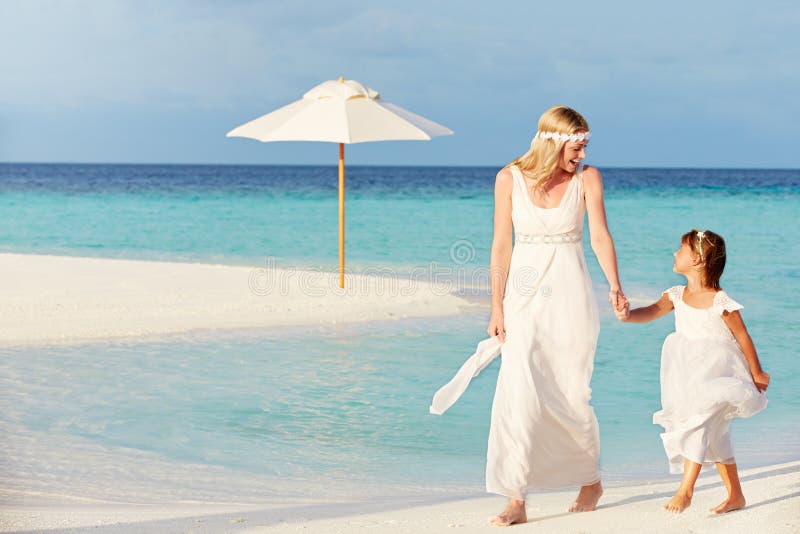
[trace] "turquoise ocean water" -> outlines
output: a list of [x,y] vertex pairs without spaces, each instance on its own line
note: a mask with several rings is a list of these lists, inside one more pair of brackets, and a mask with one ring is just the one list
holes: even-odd
[[[200,477],[186,495],[231,499],[249,496],[248,484],[281,485],[306,493],[368,487],[370,495],[419,490],[458,493],[481,492],[490,409],[499,360],[487,368],[452,409],[442,417],[428,415],[429,400],[484,337],[489,310],[455,316],[376,323],[184,334],[153,339],[0,348],[0,429],[6,452],[0,452],[0,469],[10,487],[104,494],[94,475],[111,461],[132,473],[140,455],[157,459],[161,470],[203,466],[249,482],[224,486]],[[336,170],[332,167],[282,167],[1,164],[0,169],[0,252],[31,253],[253,265],[335,269],[338,263]],[[727,239],[728,265],[721,285],[744,306],[743,315],[772,383],[769,408],[751,419],[734,421],[733,433],[739,464],[745,467],[800,458],[800,406],[796,354],[798,343],[796,300],[799,290],[800,232],[795,223],[800,203],[800,171],[733,170],[602,169],[606,185],[606,207],[619,258],[623,289],[636,305],[648,303],[682,279],[670,270],[681,233],[695,227],[714,230]],[[347,262],[353,272],[378,265],[398,272],[448,270],[474,282],[488,265],[492,230],[494,168],[351,167],[347,175]],[[673,329],[672,315],[649,325],[621,325],[603,302],[606,285],[588,244],[588,230],[583,238],[601,309],[601,332],[591,388],[601,431],[601,467],[607,480],[667,477],[667,465],[652,414],[659,406],[659,361],[662,339]],[[143,471],[140,488],[152,488],[153,473]],[[184,478],[162,484],[187,485]],[[50,469],[49,480],[38,471]]]

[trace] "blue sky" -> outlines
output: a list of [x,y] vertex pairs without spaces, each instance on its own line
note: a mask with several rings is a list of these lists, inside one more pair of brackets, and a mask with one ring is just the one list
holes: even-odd
[[605,2],[339,1],[335,2],[223,1],[80,1],[0,0],[0,161],[63,162],[333,164],[337,156],[337,145],[321,143],[268,143],[224,137],[229,129],[301,97],[306,90],[325,80],[345,76],[376,89],[383,98],[452,128],[457,134],[424,142],[390,142],[358,144],[347,147],[347,161],[354,164],[447,165],[502,166],[527,148],[540,113],[553,104],[568,104],[586,116],[594,132],[587,160],[599,166],[736,167],[800,168],[794,137],[800,115],[800,45],[796,38],[800,17],[797,2]]

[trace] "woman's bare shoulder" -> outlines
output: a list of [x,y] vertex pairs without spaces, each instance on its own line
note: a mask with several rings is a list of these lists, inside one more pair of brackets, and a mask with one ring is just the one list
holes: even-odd
[[511,191],[513,185],[513,176],[511,171],[509,167],[504,167],[497,173],[495,185],[496,189],[505,190]]
[[593,181],[602,181],[602,177],[600,172],[597,168],[590,165],[585,165],[582,171],[582,175],[585,182],[586,180]]
[[513,179],[511,168],[508,166],[501,168],[498,172],[496,176],[497,180],[510,181]]
[[587,165],[583,168],[581,175],[583,183],[584,189],[590,191],[602,191],[603,185],[602,177],[600,171],[595,167]]

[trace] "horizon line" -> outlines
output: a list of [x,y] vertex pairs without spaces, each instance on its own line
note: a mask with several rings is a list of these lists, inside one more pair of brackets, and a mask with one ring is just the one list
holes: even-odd
[[[338,164],[260,163],[219,163],[153,162],[81,162],[59,161],[0,161],[0,165],[88,165],[107,166],[115,165],[122,166],[187,166],[210,167],[325,167],[336,168]],[[633,165],[629,166],[623,165],[591,165],[600,169],[627,169],[632,170],[641,169],[678,170],[739,170],[800,171],[800,167],[749,167],[737,166],[725,167],[703,166],[651,166]],[[365,164],[351,163],[345,168],[360,167],[413,168],[479,168],[498,169],[503,167],[496,165],[464,165],[442,164],[422,164],[418,165],[400,164]]]

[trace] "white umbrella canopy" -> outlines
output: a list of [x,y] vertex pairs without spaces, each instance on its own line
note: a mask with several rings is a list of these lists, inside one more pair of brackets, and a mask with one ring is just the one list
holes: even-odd
[[327,81],[306,92],[301,99],[242,125],[228,132],[227,136],[252,138],[263,142],[276,141],[317,141],[349,144],[363,142],[397,140],[429,140],[433,137],[452,134],[452,130],[393,104],[381,101],[379,93],[355,81],[341,79]]
[[339,241],[340,287],[344,289],[344,144],[378,141],[405,140],[429,140],[433,137],[454,134],[450,129],[395,105],[381,100],[379,93],[354,80],[339,79],[324,82],[305,93],[301,99],[246,123],[228,132],[226,137],[242,137],[256,139],[263,142],[282,141],[315,141],[339,143]]

